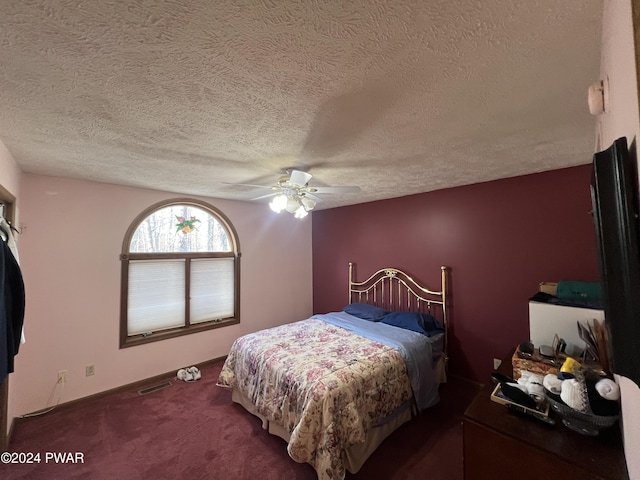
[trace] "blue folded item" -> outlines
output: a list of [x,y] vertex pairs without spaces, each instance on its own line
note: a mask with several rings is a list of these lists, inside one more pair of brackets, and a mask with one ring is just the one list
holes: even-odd
[[362,319],[372,321],[380,321],[388,312],[381,308],[373,305],[361,303],[353,303],[345,306],[343,309],[344,312]]
[[424,313],[410,312],[391,312],[384,316],[381,322],[387,324],[410,330],[429,336],[444,332],[444,328],[433,316]]

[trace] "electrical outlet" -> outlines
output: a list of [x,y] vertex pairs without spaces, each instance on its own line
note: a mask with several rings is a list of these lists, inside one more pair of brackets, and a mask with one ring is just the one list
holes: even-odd
[[85,368],[85,372],[86,376],[93,376],[95,373],[95,365],[91,364],[92,365],[87,365]]
[[66,383],[67,381],[68,372],[67,370],[63,370],[58,372],[58,383]]
[[495,358],[493,360],[493,366],[494,370],[498,369],[500,366],[502,362],[502,360]]

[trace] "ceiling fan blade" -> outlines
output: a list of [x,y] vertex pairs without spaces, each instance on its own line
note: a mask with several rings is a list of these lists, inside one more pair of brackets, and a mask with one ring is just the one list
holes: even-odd
[[251,187],[256,188],[271,189],[274,187],[270,186],[261,185],[249,184],[240,183],[220,182],[226,185],[234,186]]
[[313,176],[309,173],[298,170],[291,170],[289,182],[295,185],[302,186],[306,186],[309,181]]
[[324,194],[325,193],[357,193],[361,191],[360,187],[356,186],[321,186],[317,187],[309,187],[309,191],[312,193]]
[[322,202],[323,200],[323,199],[317,196],[312,193],[307,192],[306,191],[305,196],[310,198],[316,202],[317,203]]
[[251,201],[260,200],[267,198],[273,197],[277,195],[278,195],[279,192],[273,192],[268,194],[267,194],[256,197],[250,199]]

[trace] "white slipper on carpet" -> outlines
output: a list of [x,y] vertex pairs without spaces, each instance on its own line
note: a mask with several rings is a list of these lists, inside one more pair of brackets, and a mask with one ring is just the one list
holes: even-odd
[[176,377],[180,380],[182,380],[187,382],[189,381],[193,381],[193,376],[192,372],[189,371],[189,369],[181,369],[177,371]]
[[197,367],[193,366],[186,369],[186,371],[191,375],[191,379],[185,381],[196,381],[200,379],[201,377],[201,373]]

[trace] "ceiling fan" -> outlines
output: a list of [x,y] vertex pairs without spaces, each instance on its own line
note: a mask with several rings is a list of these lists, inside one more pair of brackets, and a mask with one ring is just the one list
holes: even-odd
[[360,187],[356,186],[309,186],[308,184],[312,177],[310,173],[300,170],[292,168],[288,168],[285,175],[279,177],[275,185],[268,186],[241,184],[233,184],[231,185],[248,186],[270,189],[270,193],[253,198],[252,200],[258,200],[271,197],[274,197],[269,204],[271,209],[277,213],[279,213],[284,210],[292,214],[297,218],[304,218],[315,206],[317,202],[322,200],[315,194],[350,193],[356,193],[361,191]]

